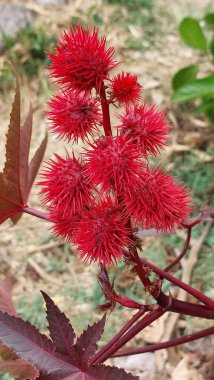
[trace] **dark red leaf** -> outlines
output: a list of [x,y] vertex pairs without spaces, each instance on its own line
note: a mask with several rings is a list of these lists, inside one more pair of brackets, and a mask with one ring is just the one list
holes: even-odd
[[43,159],[47,144],[48,137],[46,133],[44,138],[41,143],[39,147],[36,151],[31,161],[29,166],[28,181],[28,193],[30,193],[32,186],[34,182],[39,169],[41,163]]
[[96,365],[90,367],[84,371],[80,371],[71,375],[63,377],[60,373],[53,375],[42,375],[37,379],[40,380],[139,380],[139,376],[133,376],[132,374],[128,373],[127,373],[122,369],[116,367],[112,367],[103,365]]
[[11,218],[20,211],[20,206],[23,202],[21,191],[19,184],[19,174],[18,161],[19,151],[20,121],[20,93],[19,84],[17,80],[16,86],[16,90],[15,97],[10,117],[10,122],[8,131],[7,135],[6,148],[6,161],[3,173],[0,173],[0,222],[2,222],[11,217]]
[[16,91],[14,101],[12,108],[6,142],[6,162],[2,173],[0,173],[0,224],[10,217],[14,224],[19,220],[22,215],[23,207],[27,206],[28,199],[30,190],[43,157],[47,141],[47,137],[44,139],[32,160],[29,169],[28,164],[30,145],[32,126],[32,108],[30,107],[29,112],[22,128],[21,127],[20,95],[19,80],[16,77]]
[[20,134],[20,184],[23,201],[26,205],[28,198],[28,162],[30,149],[30,145],[32,130],[32,107],[30,103],[29,111],[22,128],[21,127]]
[[[76,346],[72,346],[75,335],[70,325],[69,321],[48,296],[43,293],[47,307],[47,313],[52,337],[59,347],[65,349],[66,355],[59,352],[51,341],[44,335],[39,333],[37,329],[29,323],[19,318],[0,312],[0,339],[9,347],[15,351],[18,356],[27,361],[37,368],[40,372],[38,380],[109,380],[113,379],[120,380],[136,380],[137,378],[115,367],[110,367],[102,365],[95,365],[90,366],[88,363],[89,359],[95,352],[97,348],[97,342],[102,335],[105,323],[105,316],[98,322],[87,328],[77,340]],[[68,342],[65,338],[64,334],[58,325],[60,321],[62,325],[71,337],[72,342],[70,348]],[[57,336],[58,332],[63,340],[62,347]],[[55,326],[57,331],[52,331]]]
[[0,311],[5,312],[6,312],[11,315],[17,315],[14,304],[12,298],[11,290],[12,288],[11,280],[8,278],[4,278],[0,283]]
[[[99,380],[97,379],[104,380],[139,380],[139,376],[134,376],[129,373],[127,373],[122,369],[115,367],[108,366],[102,365],[94,365],[96,366],[91,366],[88,373],[90,377],[87,379],[94,380]],[[66,380],[73,380],[75,379],[71,377]]]
[[39,375],[39,371],[33,368],[32,365],[23,360],[23,359],[18,358],[15,360],[11,360],[0,362],[0,372],[7,372],[14,376],[19,378],[21,380],[33,380],[37,379]]
[[86,365],[87,364],[89,359],[94,355],[98,347],[97,348],[97,343],[100,339],[103,333],[105,324],[106,316],[104,315],[101,320],[95,323],[91,326],[89,325],[87,329],[83,332],[77,340],[75,347],[75,350],[77,350],[79,359],[81,360],[82,365]]
[[[17,315],[14,304],[12,299],[11,290],[12,286],[11,282],[9,278],[6,278],[0,282],[0,311],[6,312],[11,315]],[[5,360],[12,359],[16,358],[16,355],[7,347],[0,342],[0,356]]]
[[[0,363],[0,372],[8,372],[14,376],[18,376],[20,380],[29,379],[33,380],[38,377],[39,373],[33,366],[22,359],[17,358],[17,356],[11,349],[0,343],[0,353],[1,359],[3,359]],[[16,316],[17,315],[14,304],[12,298],[11,290],[12,286],[10,278],[6,278],[0,282],[0,310],[9,314]]]
[[4,345],[0,342],[0,355],[1,359],[5,361],[8,360],[12,360],[17,358],[17,356],[11,349]]
[[70,348],[73,346],[76,336],[68,318],[64,315],[45,292],[41,292],[45,300],[47,309],[47,318],[49,326],[50,335],[52,339],[57,351],[63,354],[68,354],[66,355],[72,354],[73,350]]
[[52,342],[44,335],[39,333],[37,329],[29,323],[19,318],[0,312],[0,338],[4,344],[13,349],[20,357],[34,365],[40,370],[48,373],[52,372],[53,373],[59,369],[65,370],[69,373],[73,373],[77,369],[70,365],[61,359],[60,354],[55,353],[55,348]]
[[14,101],[11,112],[10,117],[10,122],[7,135],[6,146],[6,161],[3,172],[3,176],[5,181],[7,190],[9,191],[10,199],[17,203],[18,206],[23,203],[23,199],[21,189],[19,177],[20,175],[20,169],[19,165],[20,157],[20,140],[21,126],[20,103],[20,91],[19,82],[16,78],[16,89]]

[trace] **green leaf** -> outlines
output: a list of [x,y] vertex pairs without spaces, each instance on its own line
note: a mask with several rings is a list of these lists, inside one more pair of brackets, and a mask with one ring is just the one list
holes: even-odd
[[205,111],[206,117],[211,121],[209,122],[214,123],[214,108],[210,109],[212,108],[208,109]]
[[199,23],[196,19],[189,17],[187,17],[182,20],[179,26],[179,32],[184,42],[189,46],[195,49],[198,49],[202,51],[206,51],[207,49],[207,43],[206,38],[201,27]]
[[193,65],[183,68],[177,72],[174,76],[172,80],[172,86],[175,92],[178,88],[179,88],[183,86],[190,81],[196,78],[199,68],[197,65]]
[[181,87],[176,91],[175,92],[172,97],[172,101],[178,102],[187,101],[208,96],[213,96],[214,94],[214,75],[212,75],[201,79],[196,79],[189,82],[185,85]]
[[203,112],[209,120],[213,123],[214,121],[214,97],[212,98],[207,98],[203,100],[201,104],[197,109],[196,111],[199,113]]
[[210,98],[203,100],[203,101],[199,107],[197,108],[197,112],[205,112],[210,109],[214,109],[214,98]]
[[206,26],[210,29],[214,29],[214,12],[212,13],[206,14],[204,18],[204,20],[206,24]]
[[210,51],[213,56],[214,56],[214,35],[213,35],[209,45]]

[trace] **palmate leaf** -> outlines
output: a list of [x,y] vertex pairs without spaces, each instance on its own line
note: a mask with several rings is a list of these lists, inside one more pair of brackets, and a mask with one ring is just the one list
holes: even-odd
[[79,372],[68,376],[62,377],[60,373],[59,374],[43,376],[43,375],[39,376],[38,380],[139,380],[139,377],[131,375],[130,373],[127,373],[122,369],[115,367],[101,365],[90,366],[86,371]]
[[[14,376],[18,377],[21,380],[25,380],[29,379],[34,380],[39,376],[39,371],[34,368],[33,366],[22,359],[17,357],[12,350],[4,345],[0,341],[0,355],[1,359],[0,366],[0,372],[8,372]],[[12,286],[11,282],[9,278],[6,278],[0,282],[0,310],[9,314],[16,316],[17,315],[14,304],[12,299],[11,290]]]
[[49,324],[48,329],[49,327],[50,334],[57,351],[63,354],[72,354],[72,347],[74,343],[76,336],[68,318],[62,313],[52,300],[46,293],[42,292],[42,294],[45,300],[47,309],[47,319]]
[[[97,348],[97,342],[100,338],[104,328],[105,320],[105,316],[98,322],[91,326],[89,326],[77,340],[76,344],[73,344],[74,337],[74,333],[69,321],[48,296],[44,292],[43,295],[46,301],[47,311],[47,316],[51,335],[53,342],[29,323],[17,317],[0,312],[0,338],[4,343],[15,351],[17,355],[23,359],[28,361],[38,369],[40,373],[38,380],[107,380],[115,379],[120,380],[137,380],[138,378],[126,373],[124,370],[99,364],[95,365],[89,365],[88,360],[95,352]],[[67,353],[63,354],[56,349],[55,342],[60,349],[66,348]],[[62,345],[56,337],[57,331],[59,332],[62,339]],[[70,344],[65,339],[65,333],[72,338]],[[56,332],[52,332],[54,327]],[[62,325],[64,332],[61,331]]]
[[[83,332],[77,340],[75,347],[81,360],[82,365],[83,364],[88,363],[89,359],[94,355],[97,350],[97,343],[100,339],[103,333],[106,319],[106,318],[105,314],[102,319],[96,323],[95,323],[91,326],[89,325],[87,329]],[[87,347],[87,350],[85,350],[85,347]]]
[[37,379],[39,375],[39,371],[34,368],[33,366],[22,359],[18,358],[14,359],[16,360],[9,360],[1,362],[0,363],[0,372],[7,372],[19,379],[22,380],[35,380]]
[[0,312],[0,338],[4,344],[11,348],[20,356],[25,360],[30,361],[34,365],[40,370],[48,373],[52,371],[54,372],[58,370],[61,366],[65,369],[70,369],[70,365],[60,359],[55,352],[55,348],[51,340],[44,335],[39,333],[37,329],[29,323],[17,317],[11,316],[5,313]]
[[[0,310],[4,312],[6,312],[11,315],[17,315],[16,312],[11,293],[12,286],[11,282],[9,278],[4,278],[0,283]],[[17,357],[9,348],[5,346],[0,342],[0,357],[5,361],[2,364],[4,365],[6,361],[16,359]],[[4,371],[2,370],[0,366],[0,371]]]
[[11,280],[8,278],[4,278],[0,283],[0,310],[4,312],[6,312],[11,315],[17,315],[16,311],[12,298],[11,289],[12,291],[12,287]]
[[46,135],[37,151],[32,159],[30,166],[28,165],[32,125],[32,110],[31,106],[22,128],[21,126],[20,93],[19,80],[16,77],[16,91],[14,101],[12,108],[6,142],[6,162],[2,173],[0,173],[0,224],[10,217],[14,224],[19,220],[22,214],[23,207],[27,206],[28,197],[34,180],[37,173],[45,152],[47,141],[47,135]]

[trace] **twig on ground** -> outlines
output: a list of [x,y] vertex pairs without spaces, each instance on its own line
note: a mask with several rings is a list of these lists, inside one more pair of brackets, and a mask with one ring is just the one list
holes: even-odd
[[61,287],[62,283],[58,279],[54,278],[46,273],[32,258],[29,258],[27,261],[29,265],[33,267],[33,268],[38,274],[45,282],[48,282]]
[[[38,252],[43,252],[43,251],[51,249],[62,245],[63,243],[60,241],[53,241],[55,242],[50,242],[46,244],[30,247],[26,252],[26,256],[28,256],[34,254]],[[22,248],[21,253],[23,250]],[[19,253],[19,251],[16,252]]]

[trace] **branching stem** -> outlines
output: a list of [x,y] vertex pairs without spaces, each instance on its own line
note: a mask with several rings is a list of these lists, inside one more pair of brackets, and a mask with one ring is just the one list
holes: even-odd
[[145,312],[144,308],[143,308],[140,310],[135,314],[133,316],[122,328],[102,349],[95,354],[91,362],[91,364],[94,364],[100,361],[100,359],[109,349],[110,348],[114,346],[119,340],[130,328],[140,317],[142,317]]
[[158,310],[150,312],[138,322],[123,335],[114,345],[110,344],[109,349],[104,348],[98,352],[97,357],[95,355],[92,362],[93,364],[98,363],[102,363],[114,354],[117,350],[124,345],[129,341],[141,331],[157,319],[161,317],[165,312],[164,310]]
[[[213,301],[203,294],[197,290],[186,284],[180,280],[149,262],[145,259],[140,258],[141,262],[144,266],[145,266],[149,268],[161,277],[169,281],[187,292],[204,304],[211,310],[214,311],[214,301]],[[156,298],[158,303],[159,296],[158,298]],[[161,299],[161,294],[160,297]]]
[[210,328],[205,329],[195,333],[184,336],[165,342],[158,343],[142,347],[136,348],[132,348],[118,351],[118,352],[112,355],[112,357],[117,357],[133,355],[142,353],[151,352],[172,347],[186,343],[191,341],[209,336],[214,334],[214,327],[210,327]]
[[164,271],[167,272],[181,260],[184,256],[188,249],[190,243],[192,227],[188,227],[187,235],[185,243],[183,248],[181,252],[175,260],[164,268]]

